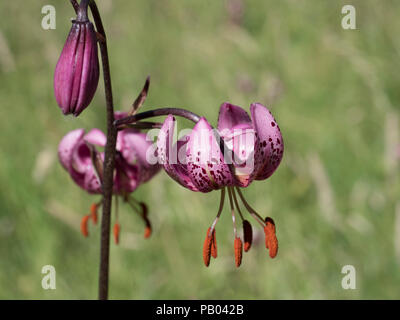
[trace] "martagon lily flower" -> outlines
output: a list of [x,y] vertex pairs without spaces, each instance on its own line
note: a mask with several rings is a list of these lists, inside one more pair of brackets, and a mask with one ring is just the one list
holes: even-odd
[[243,108],[227,103],[223,103],[220,108],[218,123],[218,130],[214,130],[205,118],[201,118],[194,127],[190,134],[186,135],[174,144],[172,139],[175,127],[175,119],[171,114],[166,118],[161,129],[157,142],[157,152],[159,161],[170,176],[183,186],[193,191],[208,192],[215,190],[221,190],[221,198],[219,207],[216,217],[207,231],[203,249],[203,257],[205,265],[209,266],[211,256],[217,258],[216,232],[215,228],[223,209],[226,189],[228,193],[233,223],[235,263],[238,268],[241,264],[243,245],[242,238],[238,235],[235,212],[237,211],[242,221],[243,231],[244,251],[246,252],[251,248],[253,234],[250,222],[244,218],[239,206],[239,197],[249,214],[264,228],[265,238],[265,244],[271,258],[276,256],[278,248],[278,242],[276,236],[275,222],[269,217],[263,218],[247,203],[240,189],[249,186],[253,180],[265,180],[273,174],[279,165],[282,159],[284,147],[280,128],[269,110],[261,104],[257,103],[251,104],[250,108],[251,118]]
[[[119,196],[126,202],[138,213],[145,223],[145,238],[149,237],[151,233],[151,226],[148,216],[147,205],[138,201],[130,194],[134,191],[143,183],[148,181],[158,172],[160,167],[158,164],[153,165],[146,162],[146,154],[149,148],[154,148],[151,141],[146,140],[146,134],[134,129],[125,129],[118,132],[116,150],[116,159],[113,191],[114,192],[116,204]],[[104,159],[104,152],[99,152],[95,147],[105,147],[106,143],[106,137],[102,131],[98,129],[93,129],[86,133],[84,129],[76,129],[64,136],[59,145],[58,151],[59,159],[63,167],[68,172],[75,183],[90,194],[101,194],[102,166]],[[81,231],[85,237],[88,236],[88,222],[91,219],[95,225],[97,222],[97,210],[101,205],[101,201],[91,205],[90,214],[84,216],[81,223]],[[116,212],[116,222],[113,229],[115,242],[119,243],[120,226],[118,222],[118,212]],[[126,113],[115,113],[116,119],[126,116]]]

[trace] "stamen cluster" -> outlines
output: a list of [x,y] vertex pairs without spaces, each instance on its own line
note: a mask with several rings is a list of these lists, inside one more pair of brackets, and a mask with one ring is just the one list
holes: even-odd
[[[276,235],[276,229],[275,224],[272,218],[268,217],[264,219],[247,203],[238,187],[227,187],[233,223],[234,241],[234,254],[236,267],[241,266],[243,251],[248,252],[251,248],[253,237],[253,230],[250,222],[244,218],[239,206],[235,191],[237,192],[244,205],[248,210],[250,215],[260,224],[264,231],[265,235],[265,244],[271,258],[273,258],[277,255],[278,247],[278,241]],[[205,266],[209,266],[211,257],[217,258],[216,226],[221,214],[225,196],[225,187],[221,192],[220,208],[217,215],[212,224],[207,231],[203,247],[203,259]],[[243,241],[237,231],[236,220],[236,211],[238,212],[242,222],[243,236]]]

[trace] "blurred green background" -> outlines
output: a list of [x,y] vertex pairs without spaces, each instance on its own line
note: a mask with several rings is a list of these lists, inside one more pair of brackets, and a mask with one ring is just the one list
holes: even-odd
[[[220,104],[226,100],[249,109],[250,103],[258,101],[268,105],[280,125],[285,143],[285,154],[280,167],[269,180],[254,183],[244,191],[247,199],[261,214],[275,218],[280,248],[277,258],[271,261],[264,247],[262,230],[257,230],[257,240],[238,270],[234,267],[232,224],[227,205],[218,227],[219,257],[206,269],[202,263],[202,249],[205,233],[218,209],[219,193],[193,193],[176,184],[163,172],[136,192],[135,197],[148,203],[154,231],[151,239],[143,240],[143,223],[126,205],[120,205],[121,245],[111,245],[110,299],[400,299],[400,215],[399,186],[400,130],[399,126],[400,80],[400,38],[399,1],[243,0],[149,0],[121,1],[100,0],[99,5],[107,32],[116,109],[128,110],[149,73],[153,79],[144,110],[166,106],[183,107],[205,116],[215,125]],[[62,116],[53,95],[53,71],[74,17],[69,1],[40,0],[26,1],[0,1],[0,299],[95,299],[97,295],[100,226],[90,227],[90,237],[86,239],[79,232],[80,219],[98,197],[86,194],[74,184],[57,160],[57,144],[67,132],[76,128],[105,128],[105,105],[102,79],[91,106],[77,119]],[[356,7],[357,30],[345,30],[341,28],[342,8],[347,3]],[[41,268],[49,263],[57,269],[57,290],[43,290]],[[41,8],[49,3],[56,7],[56,30],[43,30]],[[341,285],[345,264],[356,267],[356,290],[344,290]]]

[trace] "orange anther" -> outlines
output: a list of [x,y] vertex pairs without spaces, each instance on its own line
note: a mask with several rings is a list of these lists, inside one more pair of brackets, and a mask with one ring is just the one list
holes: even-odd
[[146,239],[150,237],[152,232],[151,226],[146,226],[145,229],[144,234],[144,238],[146,238]]
[[238,267],[241,265],[242,257],[242,240],[238,237],[236,237],[234,242],[235,260],[236,267]]
[[211,250],[211,255],[214,259],[217,258],[217,249],[216,234],[216,230],[214,229],[212,233],[212,237]]
[[86,215],[82,218],[81,223],[81,232],[85,238],[86,237],[89,235],[88,228],[88,219],[91,217],[88,215]]
[[145,224],[144,238],[146,238],[146,239],[150,237],[152,233],[152,229],[150,221],[147,217],[148,216],[144,216]]
[[253,237],[252,228],[250,222],[246,220],[243,220],[243,225],[244,243],[244,251],[247,252],[249,251],[251,246]]
[[269,254],[271,258],[273,258],[277,255],[278,247],[278,241],[276,235],[276,229],[275,224],[272,218],[267,217],[265,220],[265,225],[264,229],[265,237],[265,244],[267,249],[269,249]]
[[115,243],[118,244],[119,244],[120,227],[119,223],[115,223],[113,230],[114,240]]
[[91,218],[94,224],[97,224],[98,218],[97,213],[98,205],[95,203],[93,203],[90,208],[91,216]]
[[206,267],[208,267],[210,262],[211,252],[211,250],[213,239],[212,235],[209,234],[211,228],[208,228],[206,236],[203,247],[203,260]]
[[144,233],[144,238],[146,238],[146,239],[150,237],[152,232],[152,231],[151,227],[146,227]]

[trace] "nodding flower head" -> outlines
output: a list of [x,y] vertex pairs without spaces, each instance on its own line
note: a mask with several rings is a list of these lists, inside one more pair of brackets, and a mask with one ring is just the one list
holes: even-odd
[[[175,119],[171,114],[166,118],[160,132],[157,142],[157,150],[159,161],[163,166],[167,174],[183,186],[193,191],[208,192],[221,189],[221,201],[217,215],[207,233],[203,249],[204,262],[208,267],[213,246],[216,253],[216,241],[215,228],[223,208],[226,188],[228,192],[233,223],[235,262],[237,267],[241,265],[242,255],[242,248],[246,252],[250,249],[252,240],[252,228],[250,222],[244,218],[239,206],[239,197],[249,214],[263,227],[266,238],[266,245],[271,257],[275,257],[277,252],[277,245],[275,224],[271,218],[262,218],[246,201],[240,189],[247,186],[254,180],[263,180],[269,178],[280,164],[283,154],[284,147],[280,128],[269,110],[261,104],[255,103],[250,106],[251,117],[240,107],[227,103],[223,103],[220,109],[217,130],[213,129],[205,118],[201,118],[190,133],[173,144],[173,138],[175,127]],[[237,231],[235,214],[237,210],[243,223],[244,245]]]
[[[151,165],[146,161],[146,153],[149,148],[154,148],[151,142],[146,140],[146,135],[134,129],[125,129],[118,132],[115,162],[114,185],[113,192],[115,196],[115,202],[120,197],[126,202],[138,213],[145,223],[145,236],[148,237],[151,229],[150,221],[148,219],[147,206],[143,203],[136,201],[130,194],[143,183],[149,180],[159,171],[159,164]],[[61,140],[58,150],[59,159],[62,165],[70,175],[73,180],[77,185],[91,194],[101,194],[102,190],[101,185],[104,156],[104,152],[97,151],[96,147],[104,147],[106,144],[106,137],[102,131],[98,129],[92,129],[87,133],[82,129],[77,129],[70,132]],[[87,224],[90,219],[95,223],[97,222],[97,210],[101,203],[101,201],[93,205],[89,214],[83,218],[81,226],[82,233],[86,236],[88,235]],[[119,240],[119,233],[120,228],[119,225],[113,229],[118,235],[114,235],[115,241]]]
[[[54,90],[57,103],[65,115],[70,114],[77,116],[89,105],[96,91],[99,79],[99,67],[96,35],[93,24],[88,20],[87,11],[87,1],[81,1],[81,6],[78,10],[78,15],[76,19],[72,21],[72,26],[56,66],[54,76]],[[86,6],[82,3],[86,2]]]

